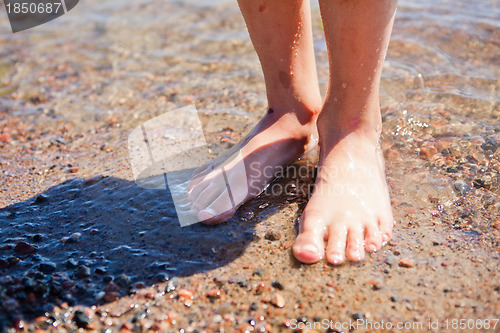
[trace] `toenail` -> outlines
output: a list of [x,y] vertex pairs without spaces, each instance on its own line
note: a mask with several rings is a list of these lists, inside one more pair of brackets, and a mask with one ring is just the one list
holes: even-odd
[[370,252],[376,252],[377,250],[377,249],[376,245],[372,244],[371,244],[367,246],[367,250]]
[[309,244],[307,244],[301,247],[301,252],[309,252],[316,255],[320,252],[316,246]]
[[330,262],[334,265],[339,265],[343,263],[344,259],[342,255],[338,254],[332,254],[329,256]]
[[384,245],[388,242],[390,238],[389,235],[385,234],[381,237],[383,238]]

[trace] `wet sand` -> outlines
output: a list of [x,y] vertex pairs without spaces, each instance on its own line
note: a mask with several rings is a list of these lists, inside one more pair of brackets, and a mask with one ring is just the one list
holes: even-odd
[[[136,126],[160,114],[193,103],[198,107],[211,153],[215,157],[239,141],[266,110],[264,85],[258,62],[235,3],[225,1],[205,6],[188,2],[137,1],[130,3],[86,1],[59,20],[21,34],[11,34],[4,20],[0,26],[1,50],[0,75],[0,331],[75,331],[77,327],[104,332],[138,332],[293,331],[300,323],[332,321],[330,332],[352,331],[333,324],[365,319],[373,324],[392,322],[394,329],[360,326],[355,332],[399,332],[398,323],[422,324],[406,331],[456,332],[499,331],[500,325],[480,330],[476,320],[500,319],[500,188],[499,184],[500,162],[500,38],[497,5],[486,0],[473,5],[460,1],[419,2],[401,1],[382,81],[383,134],[381,139],[397,224],[392,242],[362,263],[334,267],[328,264],[302,265],[290,254],[299,219],[315,176],[316,151],[294,165],[264,193],[241,208],[230,222],[214,227],[198,225],[180,228],[168,190],[144,190],[135,185],[128,160],[127,137]],[[315,8],[314,30],[320,80],[324,90],[328,71],[319,15]],[[452,328],[452,319],[475,319],[469,329]],[[295,175],[293,170],[309,170],[306,174]],[[439,320],[439,328],[428,325]],[[328,331],[323,325],[315,331]]]

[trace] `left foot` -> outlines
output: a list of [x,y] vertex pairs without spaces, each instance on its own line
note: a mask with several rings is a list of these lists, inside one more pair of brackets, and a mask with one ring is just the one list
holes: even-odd
[[[337,265],[348,259],[352,261],[362,261],[366,252],[376,252],[391,238],[393,219],[388,188],[386,181],[383,158],[377,143],[378,135],[373,131],[368,134],[358,129],[341,135],[334,134],[331,129],[326,136],[320,131],[320,158],[314,192],[301,217],[299,233],[293,247],[293,253],[298,260],[305,263],[314,263],[323,259],[326,253],[327,262]],[[332,139],[332,134],[336,135],[336,139]],[[325,249],[325,239],[327,244]]]

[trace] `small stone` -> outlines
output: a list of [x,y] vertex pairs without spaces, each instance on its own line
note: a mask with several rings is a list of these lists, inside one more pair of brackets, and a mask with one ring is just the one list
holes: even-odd
[[206,293],[207,297],[212,298],[220,298],[221,293],[222,292],[218,289],[215,288],[210,290]]
[[155,278],[157,282],[165,282],[169,280],[169,275],[167,273],[161,272],[162,273],[158,273]]
[[475,187],[481,187],[486,189],[490,189],[492,187],[493,183],[492,177],[489,175],[484,175],[480,178],[476,178],[473,182]]
[[94,270],[96,274],[98,274],[103,275],[107,273],[107,271],[106,267],[96,267],[98,268],[94,268],[96,269]]
[[275,230],[268,230],[265,235],[265,238],[271,241],[275,241],[280,239],[281,237],[281,233],[279,231]]
[[39,204],[44,203],[48,201],[48,196],[43,194],[39,194],[35,199],[35,203]]
[[77,268],[76,273],[75,271],[75,276],[79,278],[85,278],[90,276],[91,274],[90,268],[84,265],[79,265]]
[[491,139],[482,144],[481,147],[485,152],[490,152],[490,154],[492,154],[498,149],[498,145],[496,141],[492,139]]
[[410,258],[402,258],[399,262],[399,266],[407,268],[410,268],[415,266],[415,262],[414,259]]
[[283,308],[285,304],[285,300],[283,296],[279,293],[276,293],[272,299],[271,300],[271,304],[279,308]]
[[260,268],[256,270],[252,273],[253,276],[257,276],[262,277],[263,270],[261,269],[263,268]]
[[11,298],[13,299],[9,299],[4,302],[3,303],[3,308],[4,308],[6,312],[11,312],[17,309],[19,306],[18,302],[15,299]]
[[54,272],[55,270],[56,272],[56,264],[51,262],[43,262],[39,264],[38,270],[43,273],[45,274],[49,274]]
[[32,245],[23,241],[21,241],[17,243],[13,250],[17,253],[21,255],[24,255],[31,254],[37,251],[38,247],[34,245]]
[[179,288],[178,293],[179,298],[184,299],[191,299],[191,301],[194,297],[193,292],[190,290],[184,289],[180,289]]
[[399,297],[395,295],[394,295],[390,297],[390,300],[393,302],[397,302],[399,299]]
[[223,319],[221,315],[216,315],[213,317],[213,321],[214,323],[218,323],[222,322],[222,318]]
[[104,290],[106,292],[116,292],[120,290],[121,289],[118,285],[113,282],[109,282],[106,286]]
[[74,315],[73,320],[76,325],[80,328],[86,328],[90,325],[91,321],[87,314],[83,311],[81,310],[77,310]]
[[77,232],[69,236],[69,237],[68,241],[71,242],[77,242],[80,238],[82,235],[81,233]]
[[365,315],[362,313],[358,313],[360,312],[352,314],[352,318],[355,320],[363,320],[365,319]]
[[125,274],[121,274],[117,276],[114,281],[116,284],[122,287],[125,287],[129,285],[130,283],[130,278]]
[[77,261],[75,259],[71,258],[70,258],[65,262],[65,266],[68,268],[73,268],[77,266]]
[[177,288],[178,284],[178,278],[174,277],[168,282],[166,287],[165,290],[166,293],[169,293],[173,291]]
[[419,153],[420,156],[425,159],[428,159],[435,155],[437,153],[437,149],[435,147],[431,146],[427,146],[425,147],[421,147]]
[[258,310],[258,305],[256,303],[252,303],[249,307],[250,312],[251,311],[255,311]]
[[461,195],[464,196],[468,194],[471,190],[469,186],[463,182],[455,182],[453,185],[454,189]]
[[0,259],[0,269],[4,268],[8,268],[10,265],[8,261],[3,259]]
[[118,297],[118,292],[112,291],[108,292],[106,292],[103,298],[105,302],[111,302],[115,301]]
[[279,290],[283,290],[284,288],[283,284],[278,280],[274,281],[273,280],[272,285],[273,287]]

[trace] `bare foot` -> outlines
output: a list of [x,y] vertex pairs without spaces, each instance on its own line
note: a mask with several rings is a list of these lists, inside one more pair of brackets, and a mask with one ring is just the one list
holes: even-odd
[[[391,238],[393,219],[382,154],[377,144],[378,136],[373,130],[369,135],[359,129],[343,135],[337,135],[332,139],[332,133],[328,133],[325,141],[320,130],[320,159],[314,192],[301,217],[299,234],[293,247],[293,253],[298,260],[305,263],[314,263],[320,261],[326,255],[328,262],[336,265],[344,262],[346,258],[352,261],[362,261],[365,256],[365,251],[374,252],[378,250]],[[327,244],[325,249],[325,239]]]
[[317,143],[316,126],[315,127],[316,113],[308,111],[310,117],[303,117],[299,120],[296,113],[281,113],[270,109],[246,138],[228,152],[211,163],[197,169],[191,178],[188,188],[188,196],[192,204],[191,213],[196,215],[199,220],[206,224],[217,224],[229,219],[243,203],[258,195],[284,168],[299,158]]

